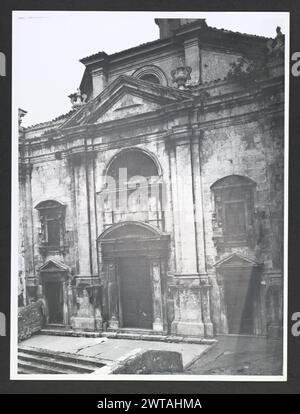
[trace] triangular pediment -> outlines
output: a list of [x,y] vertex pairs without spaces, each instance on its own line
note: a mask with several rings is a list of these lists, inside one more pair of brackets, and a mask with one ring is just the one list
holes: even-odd
[[85,104],[83,108],[78,111],[60,127],[64,128],[78,125],[93,124],[97,124],[130,117],[158,110],[166,105],[188,100],[193,98],[189,93],[172,88],[150,83],[129,76],[121,75],[104,89],[97,97]]
[[69,267],[62,263],[53,259],[49,259],[45,264],[41,266],[40,271],[41,272],[65,272],[69,270]]
[[262,265],[253,259],[245,256],[239,253],[234,253],[222,259],[216,263],[215,264],[216,267],[232,267],[230,268],[237,267],[250,267]]
[[118,98],[115,103],[111,103],[111,107],[106,110],[102,112],[100,109],[98,119],[93,120],[96,124],[100,123],[114,120],[137,115],[144,113],[155,111],[161,108],[162,105],[160,103],[146,99],[141,96],[137,96],[131,93],[124,93],[124,95],[119,97]]

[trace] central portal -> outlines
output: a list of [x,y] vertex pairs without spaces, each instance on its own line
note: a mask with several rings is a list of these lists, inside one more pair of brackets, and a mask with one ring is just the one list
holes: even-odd
[[150,280],[150,265],[147,257],[128,257],[119,259],[118,267],[120,280],[120,292],[122,311],[123,326],[130,328],[140,328],[151,329],[153,320],[153,311],[152,288]]
[[108,326],[108,330],[118,330],[124,328],[147,329],[157,332],[166,332],[167,328],[166,307],[166,291],[167,265],[169,249],[169,236],[153,226],[147,223],[133,221],[117,223],[105,230],[98,238],[99,257],[101,261],[101,279],[103,284],[102,313],[104,320]]

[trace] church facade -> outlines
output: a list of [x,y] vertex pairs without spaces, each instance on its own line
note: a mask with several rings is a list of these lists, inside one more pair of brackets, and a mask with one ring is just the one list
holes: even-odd
[[[25,128],[20,123],[19,152],[19,301],[23,306],[39,299],[44,300],[46,325],[83,331],[147,333],[185,337],[212,338],[219,334],[280,335],[282,324],[283,288],[284,128],[284,37],[278,27],[275,39],[231,32],[210,27],[202,19],[155,19],[161,33],[158,40],[110,55],[103,52],[82,59],[85,71],[78,91],[70,95],[72,110],[67,114],[48,122]],[[20,110],[20,118],[26,113]]]

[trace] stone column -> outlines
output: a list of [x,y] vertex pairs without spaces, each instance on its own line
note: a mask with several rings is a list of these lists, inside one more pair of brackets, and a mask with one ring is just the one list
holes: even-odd
[[153,331],[157,331],[160,332],[164,330],[163,319],[162,291],[161,286],[161,277],[160,258],[154,258],[150,260],[150,269],[152,278],[153,292]]
[[112,329],[119,329],[119,323],[118,300],[118,290],[116,276],[116,263],[112,260],[106,263],[107,269],[108,291],[108,297],[109,319],[109,327]]
[[67,283],[67,288],[68,306],[68,324],[72,323],[71,322],[71,318],[73,315],[73,291],[71,283],[71,282],[70,278]]
[[261,314],[260,313],[261,321],[261,330],[260,334],[262,335],[266,335],[267,333],[267,315],[266,302],[267,284],[265,280],[264,279],[260,281],[259,297]]
[[70,158],[70,162],[72,162],[74,167],[74,181],[76,204],[76,217],[78,240],[78,254],[80,271],[80,275],[85,276],[93,276],[92,272],[93,268],[90,241],[90,236],[89,199],[88,189],[87,186],[89,177],[87,175],[85,154],[83,153]]
[[200,159],[200,136],[194,136],[191,140],[191,155],[193,175],[194,202],[195,204],[195,223],[197,247],[197,266],[198,272],[202,275],[207,275],[206,268],[205,243],[204,236],[205,232],[204,225],[203,196],[202,191],[201,172]]
[[[31,179],[33,166],[29,163],[25,163],[20,166],[20,183],[21,189],[24,189],[20,193],[20,197],[25,197],[20,201],[25,204],[21,206],[23,216],[24,234],[24,254],[25,272],[26,286],[36,286],[37,282],[37,276],[35,266],[35,250],[34,246],[36,241],[35,240],[34,228],[33,219],[33,211],[34,207],[32,201],[32,196]],[[30,298],[30,293],[27,299],[27,305]]]
[[213,325],[211,321],[210,308],[210,290],[211,286],[207,277],[201,277],[200,281],[201,291],[202,312],[204,327],[205,333],[205,337],[212,337],[214,336]]
[[219,327],[217,331],[217,333],[228,334],[229,331],[227,318],[226,305],[225,294],[223,280],[223,275],[219,273],[221,272],[217,269],[217,283],[219,290],[220,299],[219,320]]
[[[172,188],[174,223],[174,231],[176,250],[176,271],[174,279],[175,283],[173,290],[174,294],[174,311],[175,317],[171,325],[171,332],[175,335],[184,335],[189,336],[204,337],[204,326],[202,318],[202,301],[197,254],[197,229],[195,221],[195,186],[194,182],[195,174],[193,171],[193,160],[199,170],[199,161],[197,165],[193,152],[193,148],[190,141],[190,136],[192,131],[184,129],[172,132],[170,150],[171,178]],[[200,198],[201,190],[199,180],[196,182],[197,188],[197,197]],[[201,209],[202,201],[197,209]],[[203,266],[204,260],[201,260],[201,266]],[[204,253],[202,253],[202,259],[204,259]],[[201,222],[199,226],[204,226]]]
[[179,224],[180,220],[179,213],[179,204],[177,188],[177,183],[176,160],[176,154],[175,143],[171,142],[172,143],[168,143],[169,157],[170,162],[171,184],[172,207],[173,213],[173,227],[174,231],[175,263],[175,269],[176,273],[181,273],[181,245],[180,228]]
[[95,179],[94,177],[95,173],[94,168],[95,170],[95,164],[94,160],[97,154],[93,151],[86,153],[86,173],[87,177],[86,179],[88,188],[87,195],[89,198],[88,202],[89,214],[90,236],[91,259],[93,275],[91,276],[98,276],[97,249],[97,242],[96,242],[98,234],[96,214],[96,204],[95,199],[96,195],[95,186]]
[[63,298],[63,321],[65,325],[68,325],[69,323],[69,319],[68,302],[68,286],[66,281],[64,281],[62,282]]
[[191,157],[190,144],[189,140],[184,140],[177,144],[175,150],[176,160],[176,169],[172,172],[176,174],[172,176],[170,180],[175,181],[176,185],[175,199],[177,202],[173,204],[175,229],[179,227],[178,235],[180,239],[177,243],[180,247],[180,255],[176,259],[178,268],[181,274],[197,274],[197,256],[196,245],[195,222],[194,211],[193,188]]

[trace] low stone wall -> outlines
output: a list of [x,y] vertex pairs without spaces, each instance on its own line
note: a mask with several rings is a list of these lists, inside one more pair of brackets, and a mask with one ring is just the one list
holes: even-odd
[[134,354],[125,360],[115,369],[114,368],[112,374],[147,374],[170,373],[177,373],[183,371],[182,355],[178,352],[168,351],[148,350],[150,351],[139,351],[138,353]]
[[44,305],[42,301],[37,301],[25,307],[20,309],[18,315],[18,340],[19,342],[28,338],[33,334],[41,330],[44,324],[45,319],[44,316]]

